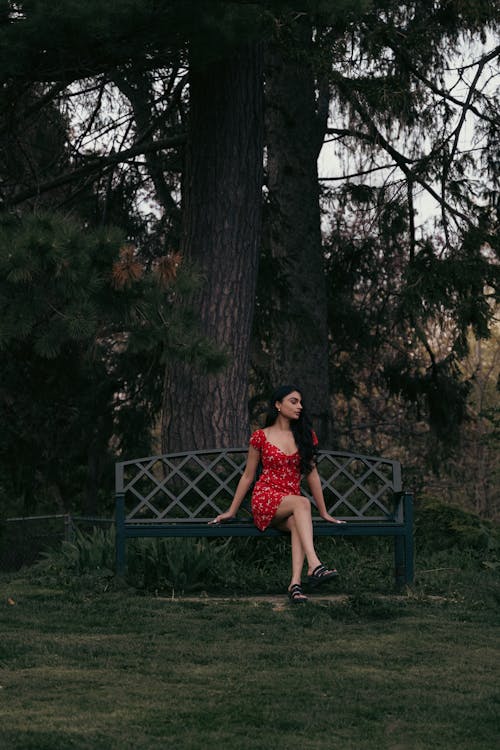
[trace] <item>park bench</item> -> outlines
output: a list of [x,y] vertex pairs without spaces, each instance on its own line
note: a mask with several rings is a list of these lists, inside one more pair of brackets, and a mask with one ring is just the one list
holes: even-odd
[[[236,520],[210,526],[207,522],[228,508],[246,463],[247,447],[183,452],[117,462],[116,467],[116,563],[118,576],[126,572],[126,539],[142,537],[267,537],[283,535],[281,531],[271,528],[261,533],[253,524],[248,498],[242,506]],[[318,469],[328,510],[333,515],[347,522],[341,525],[330,524],[313,515],[315,536],[386,536],[394,538],[394,570],[396,587],[413,582],[413,499],[411,493],[402,490],[401,467],[398,461],[337,451],[320,451],[318,455]]]

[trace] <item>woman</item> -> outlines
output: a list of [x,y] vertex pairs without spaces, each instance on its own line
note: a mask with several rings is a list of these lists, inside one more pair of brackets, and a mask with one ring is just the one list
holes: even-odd
[[258,429],[252,434],[246,466],[228,511],[217,516],[211,523],[219,523],[234,517],[254,480],[258,464],[262,462],[263,471],[254,488],[252,496],[252,508],[254,523],[260,530],[264,530],[270,525],[291,534],[292,562],[292,574],[288,592],[290,599],[294,604],[308,601],[302,590],[301,578],[304,560],[308,562],[308,582],[311,587],[321,585],[339,574],[335,569],[329,569],[321,564],[314,547],[310,500],[300,494],[301,475],[305,474],[310,490],[322,519],[332,523],[345,523],[334,518],[327,512],[320,480],[316,465],[317,438],[305,413],[300,389],[291,385],[283,385],[273,393],[264,429]]

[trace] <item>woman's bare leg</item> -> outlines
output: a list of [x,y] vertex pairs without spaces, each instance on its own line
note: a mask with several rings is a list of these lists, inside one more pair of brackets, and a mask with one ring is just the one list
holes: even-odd
[[306,497],[291,495],[283,498],[276,512],[273,525],[279,526],[292,517],[293,517],[296,532],[302,548],[302,552],[307,559],[308,565],[308,575],[321,564],[314,547],[312,519],[310,502]]
[[278,526],[281,530],[289,532],[291,536],[292,573],[289,589],[293,584],[301,584],[302,574],[305,557],[305,553],[296,527],[296,523],[293,515],[290,516]]

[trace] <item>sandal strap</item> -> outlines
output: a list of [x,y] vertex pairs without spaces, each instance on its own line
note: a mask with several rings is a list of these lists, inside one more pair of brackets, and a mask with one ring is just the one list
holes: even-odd
[[314,577],[319,578],[328,573],[328,570],[324,564],[319,564],[313,571],[310,577]]
[[302,598],[306,599],[307,598],[304,594],[302,587],[300,584],[293,584],[288,591],[289,595],[290,598],[295,599]]

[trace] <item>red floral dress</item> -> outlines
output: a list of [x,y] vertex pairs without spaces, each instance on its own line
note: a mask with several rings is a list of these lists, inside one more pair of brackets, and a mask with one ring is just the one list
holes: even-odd
[[[254,522],[258,529],[262,531],[270,524],[282,499],[288,495],[301,495],[300,484],[301,479],[300,468],[300,456],[298,451],[290,455],[284,453],[276,446],[268,441],[263,429],[257,429],[250,438],[250,444],[261,453],[262,473],[254,487],[251,503]],[[317,446],[318,440],[313,431],[313,444]]]

